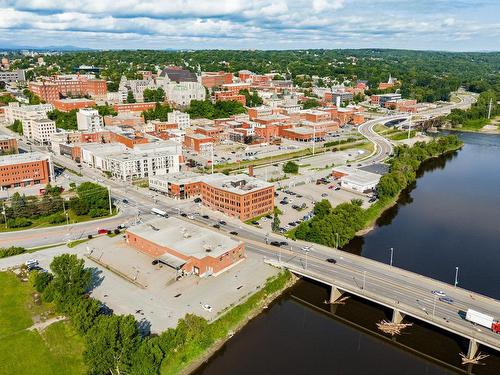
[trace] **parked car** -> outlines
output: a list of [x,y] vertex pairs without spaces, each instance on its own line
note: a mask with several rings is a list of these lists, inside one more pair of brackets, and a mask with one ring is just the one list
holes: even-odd
[[198,197],[199,198],[196,198],[194,199],[194,203],[201,203],[202,201],[202,199]]
[[209,219],[209,216],[207,215],[202,215],[202,218],[207,219]]
[[100,234],[107,234],[108,232],[108,230],[106,229],[98,229],[97,233]]
[[220,225],[218,224],[213,224],[213,227],[217,229],[220,229]]
[[237,236],[238,234],[239,233],[235,231],[231,231],[230,234],[234,236]]
[[124,199],[123,198],[122,203],[127,204],[130,202],[126,199]]
[[220,220],[219,223],[221,225],[226,225],[227,224],[224,220]]
[[185,217],[187,217],[187,214],[185,213],[181,213],[180,216]]
[[335,191],[337,191],[341,189],[341,188],[337,186],[335,189]]
[[194,218],[194,216],[192,215],[188,215],[187,218],[193,220]]
[[212,307],[211,306],[207,304],[203,304],[202,307],[203,309],[209,312],[213,311],[212,310]]
[[255,221],[250,222],[254,225],[259,225],[259,222],[254,220]]
[[270,242],[270,245],[278,247],[282,246],[280,245],[282,244],[278,241],[274,241]]
[[322,193],[321,195],[322,197],[326,197],[329,195],[326,193]]
[[288,242],[284,241],[282,241],[280,242],[281,246],[288,246],[289,245]]

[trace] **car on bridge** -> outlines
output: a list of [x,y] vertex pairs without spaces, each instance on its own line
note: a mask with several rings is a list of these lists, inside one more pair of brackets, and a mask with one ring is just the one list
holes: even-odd
[[449,304],[453,304],[454,301],[452,301],[454,300],[448,297],[441,297],[440,296],[439,301]]
[[439,297],[446,297],[446,293],[440,290],[433,290],[432,293],[433,294]]
[[330,258],[326,259],[327,262],[332,264],[336,264],[337,261],[336,260],[332,258]]

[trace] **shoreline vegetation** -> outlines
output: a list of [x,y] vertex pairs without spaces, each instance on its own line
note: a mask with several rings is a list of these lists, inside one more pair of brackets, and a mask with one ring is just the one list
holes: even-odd
[[390,161],[390,171],[381,178],[376,190],[379,198],[376,203],[366,209],[361,208],[362,200],[354,199],[350,202],[341,204],[333,208],[327,199],[316,203],[314,210],[315,216],[310,220],[301,224],[286,234],[288,238],[305,240],[331,247],[342,247],[357,235],[364,234],[373,229],[375,222],[385,211],[396,203],[402,191],[416,180],[417,171],[423,162],[460,149],[464,145],[454,134],[437,138],[427,143],[423,142],[418,142],[411,147],[404,145],[395,148],[393,157]]
[[[82,345],[76,359],[86,371],[77,373],[87,373],[97,375],[113,374],[144,375],[155,375],[188,374],[200,366],[222,347],[224,343],[256,316],[284,291],[293,285],[296,279],[289,271],[285,270],[270,278],[260,287],[240,300],[239,304],[229,306],[212,322],[193,314],[187,314],[179,320],[175,328],[171,328],[159,334],[151,334],[147,323],[138,321],[131,315],[115,315],[100,301],[89,295],[96,282],[93,269],[85,267],[84,261],[73,254],[63,254],[54,258],[50,265],[50,272],[33,271],[21,281],[30,281],[29,293],[37,296],[41,307],[50,306],[53,315],[63,316]],[[20,362],[19,367],[30,366],[29,362]],[[24,273],[26,268],[23,264],[20,269]]]

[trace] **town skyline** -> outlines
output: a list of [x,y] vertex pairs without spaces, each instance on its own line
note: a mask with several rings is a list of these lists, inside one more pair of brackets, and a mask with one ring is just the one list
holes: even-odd
[[392,0],[314,1],[309,5],[302,1],[223,1],[215,3],[208,2],[178,1],[167,5],[130,0],[125,7],[108,1],[82,1],[78,5],[55,0],[49,3],[3,0],[0,4],[0,48],[47,47],[55,48],[72,46],[88,49],[246,49],[273,50],[302,49],[349,49],[378,48],[453,51],[498,51],[498,38],[500,34],[500,23],[494,18],[499,11],[499,3],[490,0],[472,1],[408,1],[403,5]]

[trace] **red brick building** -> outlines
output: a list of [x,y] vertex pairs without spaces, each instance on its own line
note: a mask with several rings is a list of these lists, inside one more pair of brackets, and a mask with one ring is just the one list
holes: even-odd
[[39,81],[29,83],[29,90],[48,103],[53,103],[62,96],[84,96],[88,95],[97,99],[106,99],[107,91],[106,80],[89,78],[85,76],[75,75],[71,75],[69,76],[62,76],[46,77]]
[[17,139],[13,137],[2,135],[0,135],[0,154],[4,154],[7,153],[11,154],[14,153],[18,153],[18,148]]
[[97,103],[93,100],[82,98],[77,99],[60,99],[53,101],[54,107],[59,110],[64,112],[68,112],[75,109],[78,110],[82,108],[94,107]]
[[0,156],[0,185],[2,188],[21,187],[42,184],[46,184],[50,181],[52,174],[52,167],[49,156],[46,156],[38,152],[32,152],[30,153],[17,154],[2,156]]
[[154,109],[157,103],[153,102],[145,102],[143,103],[131,103],[117,104],[113,105],[114,110],[118,112],[142,112],[150,109]]
[[153,219],[149,222],[131,227],[126,231],[126,240],[128,244],[138,250],[179,271],[200,276],[216,276],[245,259],[245,252],[244,243],[233,239],[214,230],[201,230],[195,225],[173,217]]
[[217,87],[221,87],[223,85],[232,83],[233,77],[232,73],[229,73],[221,71],[219,72],[203,72],[201,77],[202,85],[210,89]]
[[240,102],[244,107],[246,104],[246,99],[245,95],[241,95],[241,94],[229,91],[218,91],[216,92],[215,93],[215,100],[218,101],[235,101]]
[[184,147],[185,147],[197,152],[208,152],[211,148],[215,141],[215,139],[211,137],[208,137],[202,134],[195,133],[193,134],[186,134],[184,138]]

